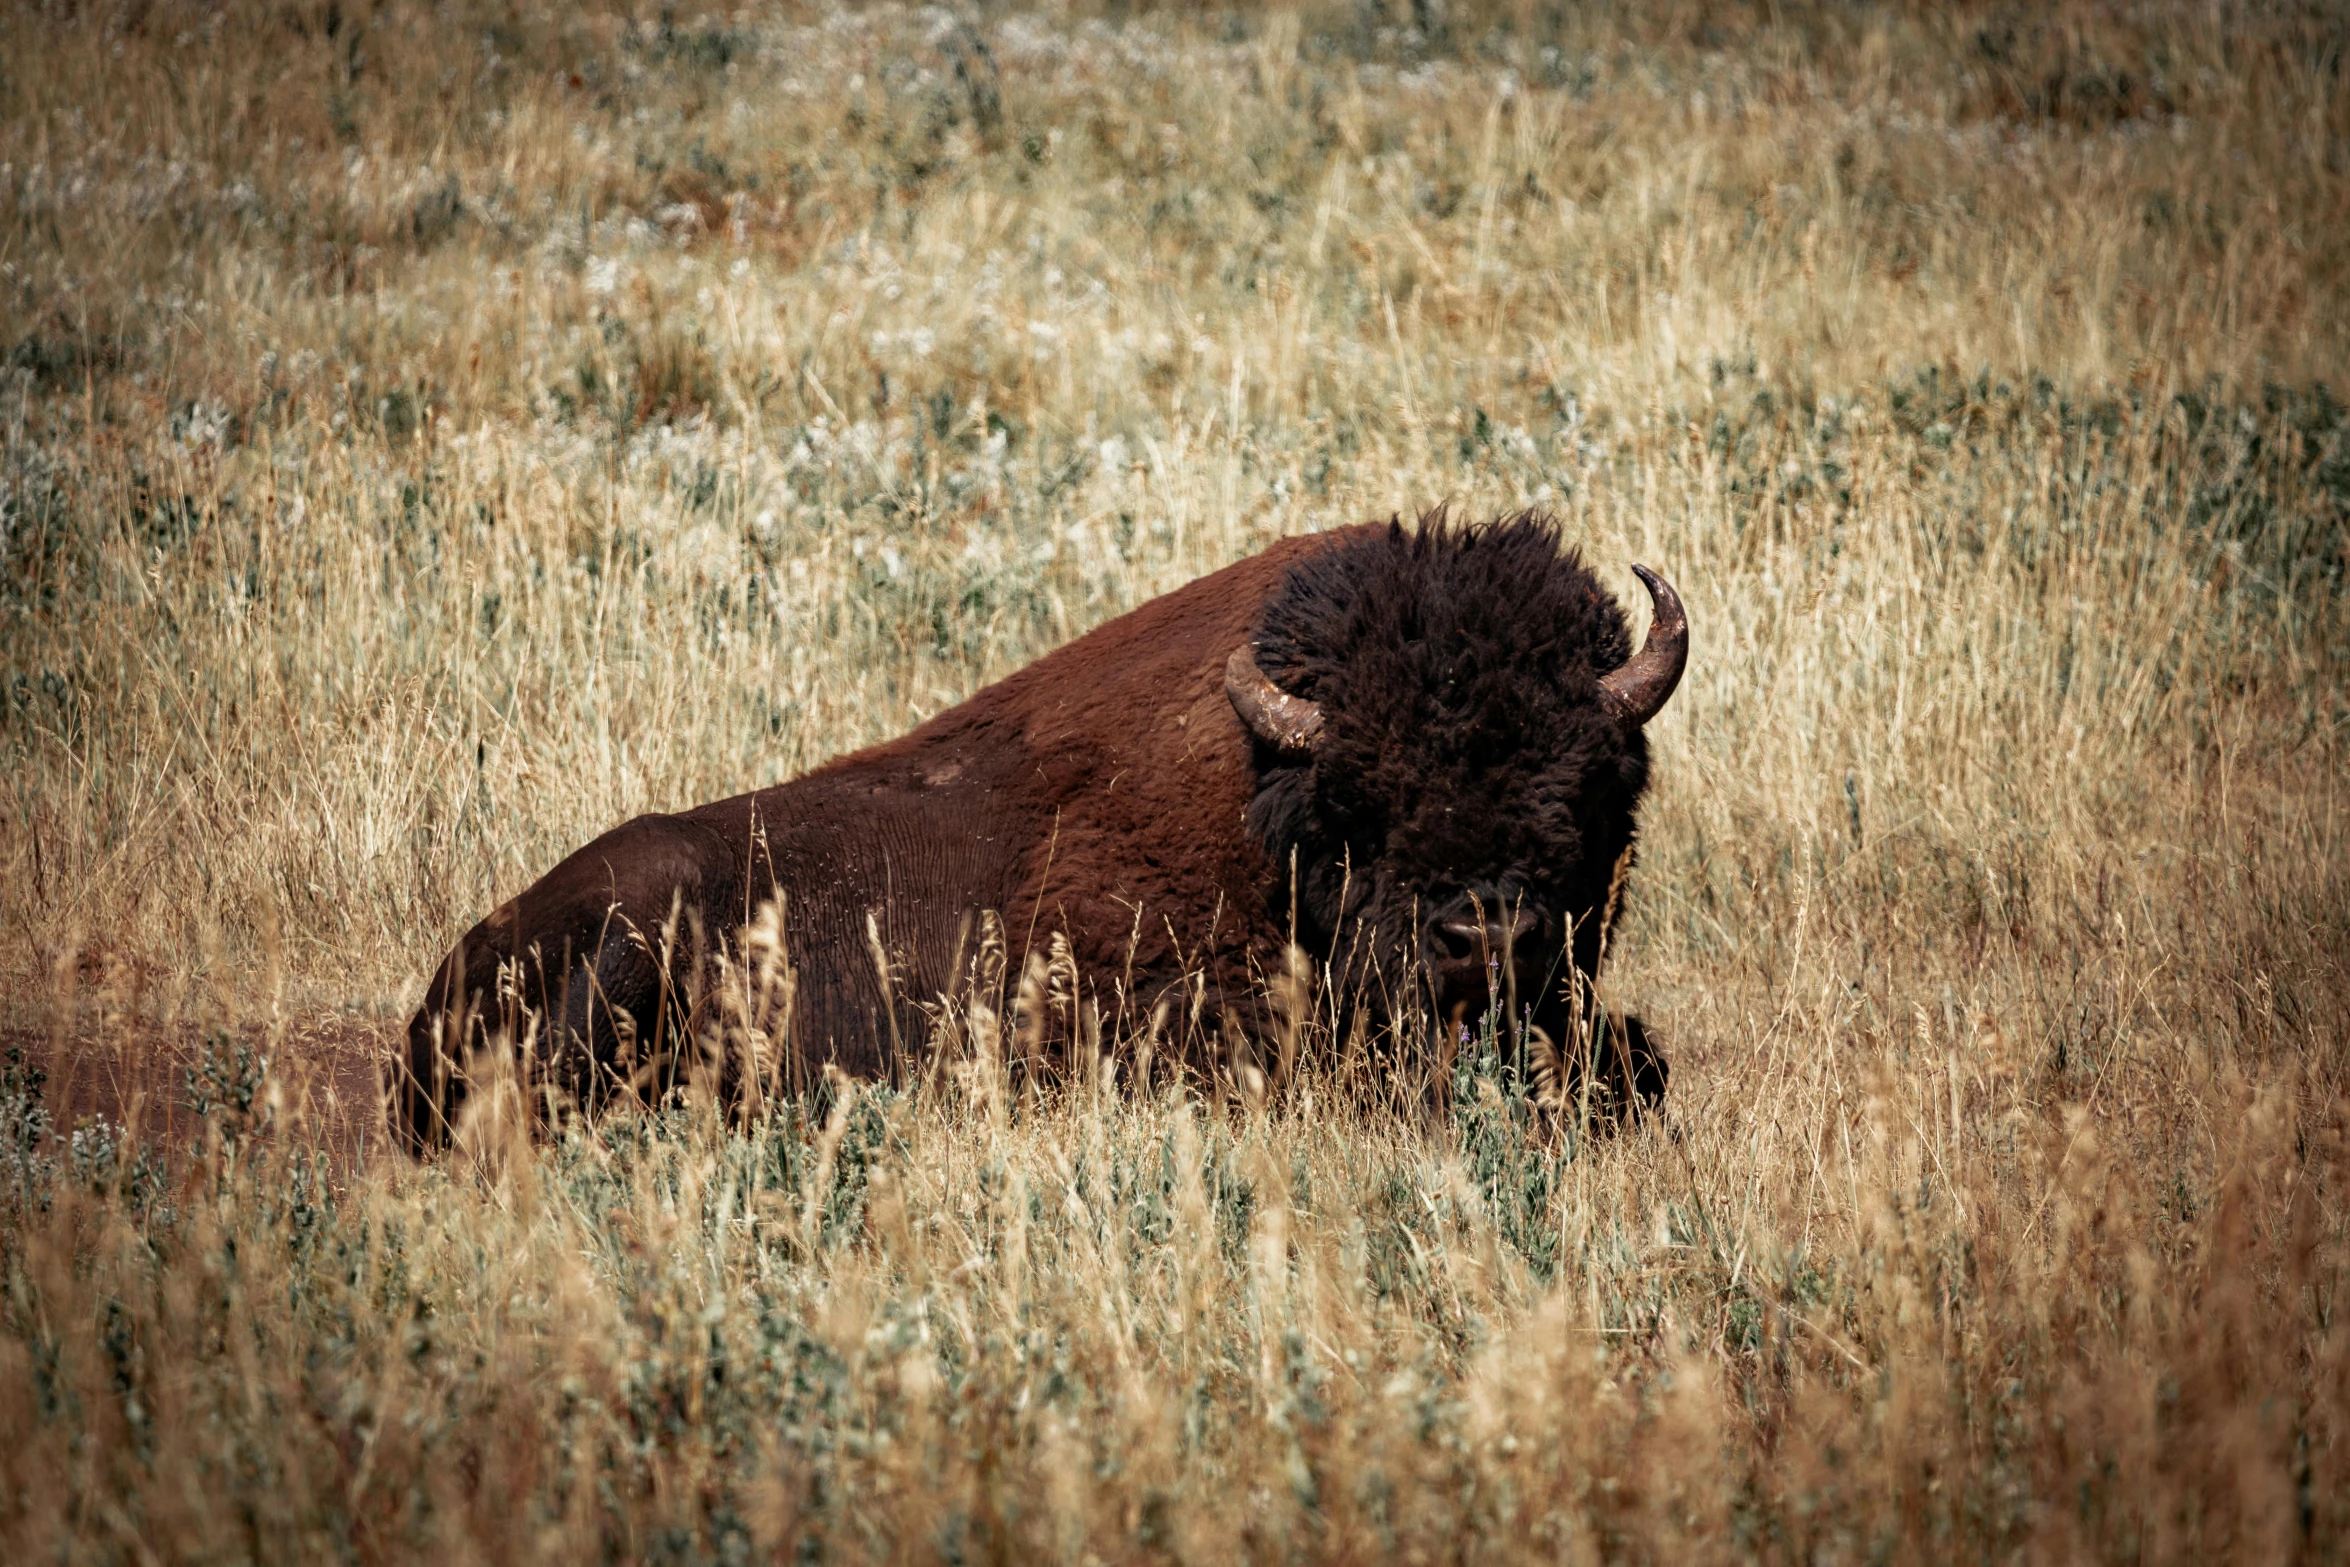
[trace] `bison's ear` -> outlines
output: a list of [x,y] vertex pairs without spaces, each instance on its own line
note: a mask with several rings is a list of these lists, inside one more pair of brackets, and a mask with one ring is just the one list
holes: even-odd
[[1599,681],[1603,702],[1625,731],[1636,730],[1656,715],[1673,693],[1684,671],[1688,652],[1688,627],[1681,601],[1670,584],[1642,564],[1631,567],[1649,591],[1655,611],[1644,647],[1622,666]]
[[1324,728],[1323,715],[1317,703],[1283,692],[1258,666],[1249,643],[1244,642],[1230,654],[1225,671],[1225,690],[1237,714],[1252,734],[1269,746],[1292,755],[1312,755]]

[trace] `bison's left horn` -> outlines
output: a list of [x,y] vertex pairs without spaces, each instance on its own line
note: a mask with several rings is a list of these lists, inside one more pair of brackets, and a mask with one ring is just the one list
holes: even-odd
[[1318,704],[1283,691],[1258,667],[1251,646],[1244,641],[1228,658],[1224,689],[1244,725],[1263,742],[1285,752],[1311,754],[1323,731],[1324,717]]
[[1688,627],[1682,604],[1672,585],[1643,565],[1631,566],[1647,588],[1655,608],[1645,645],[1622,666],[1599,680],[1602,700],[1626,731],[1637,729],[1656,715],[1673,693],[1683,673],[1688,655]]

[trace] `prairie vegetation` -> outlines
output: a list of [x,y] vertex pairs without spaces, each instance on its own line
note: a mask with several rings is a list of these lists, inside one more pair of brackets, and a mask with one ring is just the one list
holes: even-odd
[[[576,1556],[857,1560],[2341,1558],[2350,1539],[2350,1001],[2345,724],[2350,718],[2350,101],[2336,9],[1342,4],[1293,12],[517,8],[163,3],[0,12],[0,970],[21,1058],[0,1082],[0,1530],[8,1559]],[[1465,1058],[1441,1126],[1358,1105],[1323,1037],[1277,1094],[1121,1093],[1114,1068],[1023,1098],[968,1026],[921,1091],[849,1090],[735,1127],[693,1102],[536,1146],[493,1115],[443,1164],[330,1156],[314,1037],[390,1042],[450,938],[562,853],[620,817],[760,786],[908,726],[1078,632],[1279,534],[1437,504],[1550,508],[1632,603],[1634,558],[1675,578],[1696,638],[1688,682],[1651,731],[1661,769],[1602,995],[1648,1016],[1675,1059],[1665,1121],[1595,1143],[1537,1124],[1509,1072]],[[61,1084],[100,1069],[168,1087],[200,1136],[148,1136],[162,1094],[71,1125]]]

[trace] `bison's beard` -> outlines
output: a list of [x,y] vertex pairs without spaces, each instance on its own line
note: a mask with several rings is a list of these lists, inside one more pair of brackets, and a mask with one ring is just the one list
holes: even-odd
[[1461,924],[1454,909],[1429,910],[1417,900],[1374,883],[1338,903],[1345,913],[1327,921],[1306,919],[1310,901],[1301,898],[1299,940],[1321,964],[1340,1040],[1362,1041],[1388,1075],[1442,1098],[1461,1053],[1492,1047],[1502,1064],[1562,1106],[1588,1111],[1596,1121],[1616,1122],[1661,1105],[1669,1069],[1654,1037],[1639,1018],[1617,1012],[1601,999],[1594,980],[1604,953],[1601,906],[1571,919],[1524,907],[1479,909],[1490,938],[1470,941],[1444,931],[1447,920]]

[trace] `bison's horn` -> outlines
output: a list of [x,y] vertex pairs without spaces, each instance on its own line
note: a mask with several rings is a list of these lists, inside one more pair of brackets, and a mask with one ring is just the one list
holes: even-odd
[[1323,730],[1323,715],[1317,703],[1284,692],[1260,670],[1249,643],[1243,642],[1229,657],[1225,673],[1225,689],[1231,703],[1246,727],[1263,742],[1280,750],[1303,754],[1313,752]]
[[1642,564],[1631,567],[1646,586],[1655,608],[1645,645],[1622,666],[1599,680],[1602,700],[1626,731],[1637,729],[1656,715],[1673,693],[1683,673],[1688,655],[1688,627],[1682,603],[1670,584]]

